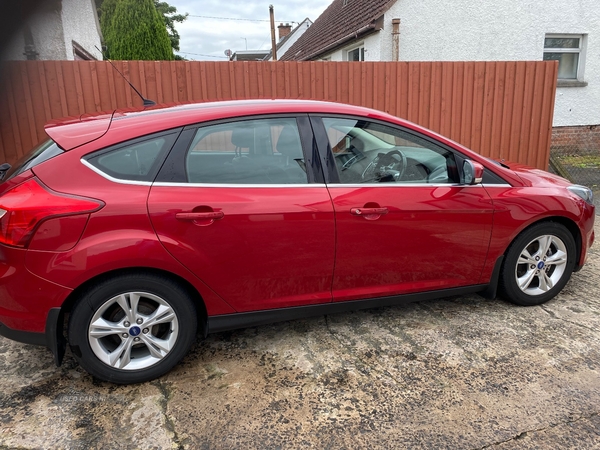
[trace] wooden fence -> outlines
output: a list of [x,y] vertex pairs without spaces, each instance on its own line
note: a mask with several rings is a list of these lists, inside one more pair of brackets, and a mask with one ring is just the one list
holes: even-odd
[[[546,169],[548,162],[557,73],[557,64],[553,61],[517,62],[191,62],[116,61],[116,66],[145,96],[159,103],[255,98],[297,98],[327,100],[365,106],[381,110],[417,123],[449,137],[486,156],[503,158]],[[21,61],[5,63],[0,69],[0,162],[13,162],[40,141],[46,138],[42,125],[50,119],[141,105],[141,101],[115,70],[105,61]]]

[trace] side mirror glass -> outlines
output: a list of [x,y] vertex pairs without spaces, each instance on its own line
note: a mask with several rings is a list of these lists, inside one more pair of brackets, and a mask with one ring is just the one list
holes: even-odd
[[463,166],[463,184],[470,185],[476,185],[481,183],[483,177],[484,167],[480,163],[473,161],[469,160],[465,160]]

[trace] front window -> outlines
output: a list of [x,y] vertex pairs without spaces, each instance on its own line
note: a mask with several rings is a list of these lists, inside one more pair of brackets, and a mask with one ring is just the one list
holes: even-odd
[[450,151],[437,145],[426,139],[405,131],[377,123],[361,120],[341,118],[324,118],[323,122],[326,129],[341,183],[348,184],[394,183],[405,184],[452,184],[460,182],[454,154]]
[[583,79],[583,55],[584,35],[552,35],[548,34],[545,38],[544,43],[544,51],[543,60],[556,60],[559,62],[558,73],[558,78],[568,80],[579,80]]

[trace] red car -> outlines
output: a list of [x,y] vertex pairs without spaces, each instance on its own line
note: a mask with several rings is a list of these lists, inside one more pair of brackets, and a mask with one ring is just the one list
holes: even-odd
[[538,305],[551,299],[565,286],[573,271],[581,269],[594,239],[592,191],[540,170],[492,161],[424,128],[378,111],[327,102],[256,100],[155,107],[50,122],[45,129],[50,138],[11,167],[0,166],[4,179],[0,185],[0,333],[8,338],[49,347],[59,365],[67,343],[82,366],[95,377],[117,383],[136,383],[166,374],[186,353],[198,335],[333,312],[475,293],[494,299],[496,293],[519,305]]

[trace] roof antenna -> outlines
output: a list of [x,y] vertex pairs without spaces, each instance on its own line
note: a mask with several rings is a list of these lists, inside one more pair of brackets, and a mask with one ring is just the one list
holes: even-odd
[[144,98],[142,95],[134,86],[116,67],[109,58],[107,58],[103,50],[102,50],[96,46],[94,47],[101,52],[105,60],[109,62],[111,65],[121,76],[138,95],[142,100],[143,101],[143,105],[144,107],[157,105],[155,104],[157,103],[152,100]]

